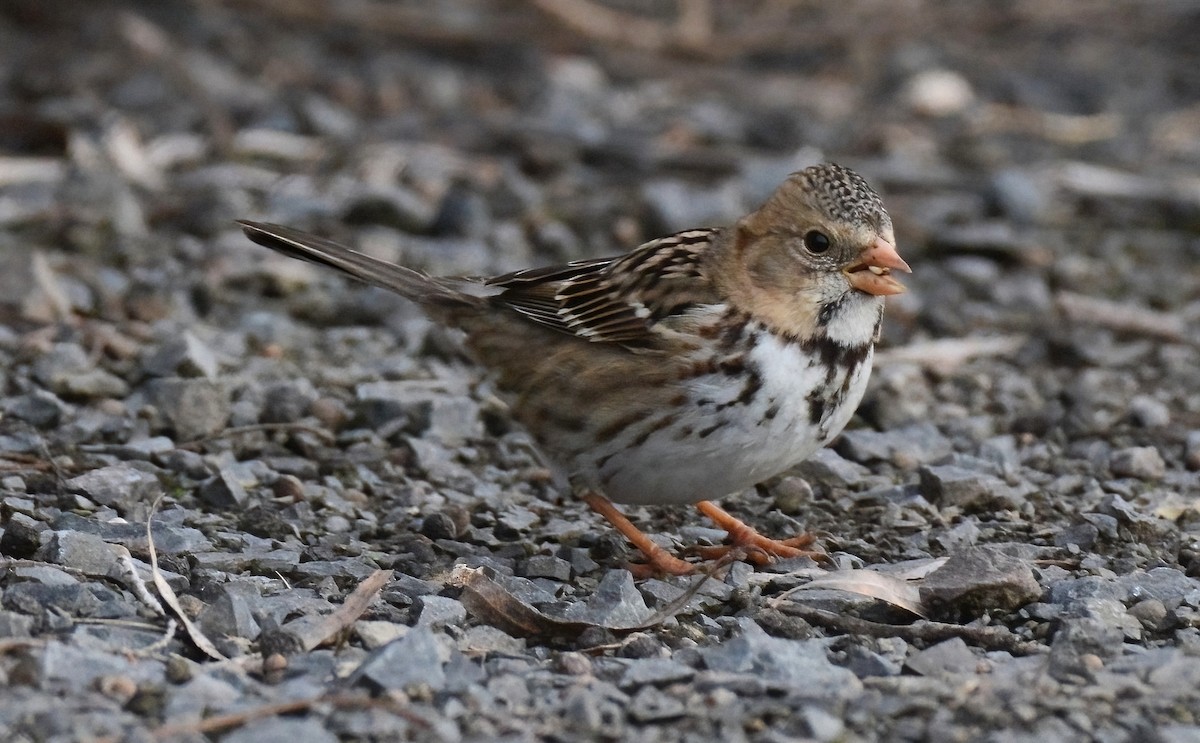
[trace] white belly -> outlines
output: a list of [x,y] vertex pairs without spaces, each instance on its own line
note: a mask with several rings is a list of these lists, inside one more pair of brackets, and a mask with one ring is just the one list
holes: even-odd
[[585,474],[612,500],[625,503],[690,503],[736,493],[774,476],[803,461],[838,434],[851,418],[863,395],[870,372],[873,351],[869,350],[852,366],[827,367],[818,354],[804,351],[798,343],[785,341],[762,332],[746,366],[759,372],[759,387],[748,396],[744,382],[717,372],[688,382],[689,395],[702,402],[690,406],[670,425],[655,431],[638,446],[627,445],[650,428],[633,427],[622,435],[612,453],[595,472]]

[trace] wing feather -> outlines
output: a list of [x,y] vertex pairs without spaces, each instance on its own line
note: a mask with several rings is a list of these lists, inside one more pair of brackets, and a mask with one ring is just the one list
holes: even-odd
[[508,307],[534,322],[559,332],[568,333],[591,341],[637,345],[651,345],[656,337],[654,326],[664,318],[698,303],[717,300],[704,274],[704,259],[721,233],[717,228],[682,232],[647,243],[624,256],[577,261],[561,266],[520,271],[487,280],[487,284],[503,290],[491,300]]

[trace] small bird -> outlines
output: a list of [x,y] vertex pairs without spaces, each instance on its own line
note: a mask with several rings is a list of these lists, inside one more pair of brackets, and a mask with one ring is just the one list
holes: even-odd
[[700,552],[709,558],[736,547],[760,564],[771,559],[809,554],[810,534],[783,540],[768,539],[710,501],[747,489],[796,465],[830,442],[848,422],[865,392],[886,297],[905,290],[890,272],[911,270],[897,253],[891,220],[876,192],[855,171],[824,163],[792,174],[759,208],[728,227],[693,229],[651,241],[623,255],[518,271],[493,278],[437,277],[372,258],[328,240],[275,224],[239,221],[250,240],[286,255],[328,266],[417,302],[433,320],[465,331],[467,351],[492,374],[498,392],[552,463],[561,469],[580,497],[646,555],[643,573],[688,574],[698,565],[671,555],[638,529],[612,504],[692,504],[730,534],[725,546]]

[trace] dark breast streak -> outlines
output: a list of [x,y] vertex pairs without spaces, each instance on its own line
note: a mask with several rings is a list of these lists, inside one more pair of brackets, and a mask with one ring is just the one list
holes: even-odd
[[[652,435],[668,429],[673,440],[706,439],[750,412],[743,410],[754,404],[764,385],[763,371],[751,356],[750,349],[762,340],[762,334],[769,333],[784,346],[794,348],[811,360],[811,366],[823,370],[824,383],[806,395],[808,423],[817,429],[816,437],[827,439],[826,425],[841,406],[854,378],[871,353],[871,343],[847,347],[821,335],[804,339],[768,330],[742,313],[729,311],[718,321],[702,329],[701,335],[713,342],[712,354],[684,364],[672,380],[679,387],[705,377],[713,377],[712,383],[736,386],[737,394],[722,396],[722,401],[678,393],[667,409],[632,414],[604,429],[598,443],[609,443],[625,437],[624,445],[606,452],[596,460],[596,469],[602,469],[615,455],[644,445]],[[781,413],[779,403],[772,399],[761,414],[765,424]]]

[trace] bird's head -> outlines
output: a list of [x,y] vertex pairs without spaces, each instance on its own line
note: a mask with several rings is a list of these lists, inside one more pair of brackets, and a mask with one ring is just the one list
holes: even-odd
[[877,193],[855,172],[834,164],[821,164],[792,174],[759,209],[742,218],[733,229],[727,260],[731,298],[757,315],[772,317],[779,329],[806,335],[828,321],[833,310],[880,307],[883,297],[904,292],[892,271],[911,272],[897,251],[891,221]]

